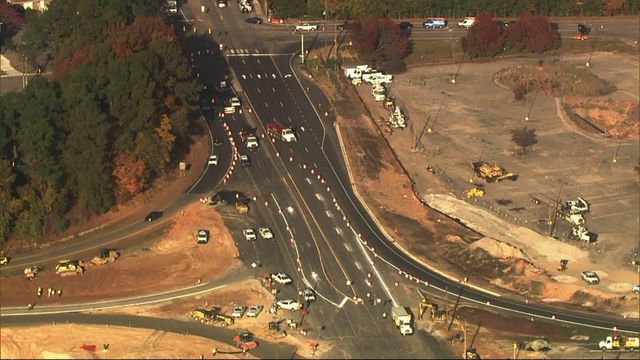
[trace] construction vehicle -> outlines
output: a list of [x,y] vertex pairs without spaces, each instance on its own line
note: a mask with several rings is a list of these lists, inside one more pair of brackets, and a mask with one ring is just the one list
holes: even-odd
[[0,266],[2,266],[6,265],[10,262],[10,258],[6,256],[2,256],[1,258],[0,256]]
[[405,128],[406,126],[406,121],[405,116],[402,110],[399,106],[395,106],[394,110],[391,112],[389,120],[389,125],[393,128]]
[[585,220],[582,214],[565,214],[564,219],[574,226],[578,226],[583,225],[585,224]]
[[411,323],[411,315],[407,311],[405,307],[397,306],[392,307],[392,319],[395,325],[399,328],[400,332],[403,336],[405,335],[409,335],[413,333],[413,329]]
[[244,350],[242,351],[247,351],[251,349],[255,348],[259,345],[258,344],[254,339],[252,333],[248,332],[244,332],[234,336],[232,340],[235,346],[240,348]]
[[599,342],[599,348],[604,351],[607,350],[628,350],[633,351],[640,348],[640,342],[639,337],[635,336],[631,336],[627,337],[619,335],[606,336],[605,340]]
[[221,323],[223,327],[228,327],[234,324],[234,319],[230,316],[218,313],[214,315],[214,317],[213,321],[215,322],[219,322]]
[[507,179],[513,181],[517,180],[518,176],[512,173],[507,171],[495,162],[489,163],[484,161],[481,161],[473,163],[473,168],[477,176],[483,179],[488,183],[494,183],[503,180]]
[[220,312],[220,308],[216,307],[213,307],[209,310],[203,307],[197,307],[188,314],[197,321],[204,323],[212,323],[215,319],[215,315]]
[[236,201],[235,206],[239,214],[244,214],[248,212],[249,210],[249,208],[247,204],[242,202],[237,202]]
[[39,268],[36,266],[31,266],[33,267],[25,268],[24,270],[24,274],[26,278],[26,279],[31,280],[35,279],[35,278],[39,271]]
[[589,244],[597,241],[598,237],[598,235],[594,233],[589,231],[583,226],[578,226],[572,228],[571,238]]
[[120,257],[120,252],[116,249],[101,249],[100,256],[98,256],[94,257],[91,261],[92,264],[97,265],[101,265],[113,262]]
[[560,265],[559,265],[557,270],[560,271],[565,271],[567,270],[567,266],[569,261],[568,259],[561,259],[560,261]]
[[384,101],[386,98],[386,91],[383,85],[381,84],[374,84],[372,87],[372,94],[375,102],[376,101]]
[[571,214],[583,214],[589,211],[590,204],[584,199],[580,197],[577,197],[577,200],[573,200],[567,201],[561,206],[561,211]]
[[387,97],[384,102],[384,107],[390,111],[395,108],[395,99],[388,97]]
[[63,276],[68,276],[80,274],[83,274],[84,270],[84,262],[77,260],[60,260],[56,266],[56,274]]
[[285,142],[297,142],[297,138],[292,128],[285,127],[273,122],[266,123],[267,131],[268,135],[274,139],[278,139]]
[[465,359],[477,360],[481,359],[481,358],[476,349],[471,347],[467,349],[465,353]]
[[362,75],[362,81],[363,81],[369,84],[382,84],[384,83],[388,84],[392,82],[393,76],[394,75],[388,74],[384,74],[381,72],[371,72]]
[[344,73],[347,78],[351,80],[357,79],[360,80],[362,79],[362,75],[374,71],[372,68],[367,65],[359,65],[354,68],[346,68],[344,69]]
[[485,193],[485,187],[479,184],[474,184],[474,187],[470,188],[465,191],[465,195],[467,199],[474,197],[483,197]]

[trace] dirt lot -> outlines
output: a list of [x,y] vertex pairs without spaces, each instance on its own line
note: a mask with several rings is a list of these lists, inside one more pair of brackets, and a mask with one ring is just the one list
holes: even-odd
[[[51,325],[0,328],[0,359],[17,358],[65,359],[80,358],[191,358],[199,358],[201,354],[211,359],[211,349],[215,347],[221,351],[238,351],[233,346],[208,339],[199,337],[152,330],[98,325],[85,325],[61,324]],[[225,354],[224,358],[252,358],[250,354],[241,355],[233,355]],[[96,351],[87,351],[80,347],[84,345],[96,345]],[[103,344],[109,344],[107,352],[103,351]]]
[[[309,339],[298,334],[293,330],[286,329],[286,323],[281,323],[281,329],[286,330],[287,334],[268,330],[268,322],[273,321],[283,321],[290,318],[300,323],[301,315],[297,313],[281,310],[275,315],[269,314],[269,308],[275,297],[256,280],[248,280],[230,284],[226,287],[214,292],[198,295],[192,298],[175,300],[161,304],[132,307],[114,310],[105,310],[104,313],[121,313],[136,315],[185,320],[192,320],[189,314],[196,306],[203,306],[209,308],[215,306],[220,308],[223,313],[230,315],[235,304],[242,305],[246,307],[253,305],[263,305],[263,310],[257,317],[253,318],[244,316],[236,320],[231,327],[250,331],[258,337],[270,341],[283,341],[298,347],[297,354],[306,358],[313,356],[308,345]],[[324,341],[315,353],[315,356],[320,356],[331,348],[331,343]],[[305,324],[303,320],[299,328],[304,328]],[[221,326],[218,324],[210,326]]]
[[[0,306],[24,305],[28,303],[51,304],[80,302],[123,297],[143,293],[149,293],[196,284],[197,280],[206,281],[213,279],[237,266],[237,249],[234,241],[217,211],[203,206],[199,202],[187,206],[182,214],[177,214],[164,232],[160,234],[161,238],[150,247],[148,251],[139,250],[132,253],[126,253],[114,263],[99,266],[89,265],[84,274],[62,278],[51,271],[41,272],[34,281],[26,281],[23,276],[5,277],[0,283]],[[36,290],[40,285],[43,289],[52,288],[62,290],[62,297],[47,298],[46,293],[39,299],[36,295]],[[196,229],[209,229],[211,237],[207,245],[197,245],[195,239]]]

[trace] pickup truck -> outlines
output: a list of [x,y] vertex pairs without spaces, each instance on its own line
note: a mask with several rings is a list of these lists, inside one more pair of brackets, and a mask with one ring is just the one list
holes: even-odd
[[295,30],[298,31],[314,31],[318,30],[318,25],[312,25],[307,23],[303,23],[305,24],[296,25]]

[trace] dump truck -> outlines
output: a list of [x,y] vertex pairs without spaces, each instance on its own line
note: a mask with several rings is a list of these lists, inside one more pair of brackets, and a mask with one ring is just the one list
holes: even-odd
[[77,260],[60,260],[56,266],[56,274],[63,276],[68,276],[80,274],[83,274],[84,270],[84,262]]
[[572,231],[570,237],[573,239],[589,244],[597,241],[598,237],[598,235],[588,230],[588,229],[583,226],[577,226],[572,228]]
[[640,342],[639,337],[635,336],[629,336],[627,337],[619,335],[606,336],[605,340],[599,341],[599,348],[604,351],[605,350],[632,350],[640,349]]
[[477,176],[483,179],[488,183],[494,183],[503,180],[507,179],[513,181],[517,180],[518,176],[512,173],[507,171],[495,162],[491,163],[485,161],[473,162],[473,168]]
[[590,204],[586,200],[581,197],[577,197],[577,199],[575,200],[566,201],[561,207],[561,210],[570,214],[583,214],[589,211]]
[[399,329],[401,334],[403,335],[413,334],[413,329],[411,323],[411,315],[407,311],[405,307],[397,306],[392,307],[392,319],[394,323]]
[[101,265],[113,262],[120,257],[120,252],[116,249],[101,249],[101,251],[100,256],[98,256],[94,257],[91,261],[92,264],[99,265]]
[[297,138],[293,130],[290,128],[282,126],[273,122],[271,122],[266,124],[267,130],[268,135],[275,139],[278,139],[285,142],[297,142]]

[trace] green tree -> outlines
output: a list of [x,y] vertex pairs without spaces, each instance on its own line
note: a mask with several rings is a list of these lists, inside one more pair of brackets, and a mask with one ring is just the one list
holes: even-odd
[[19,204],[19,200],[14,196],[13,192],[14,182],[16,177],[9,161],[0,158],[0,244],[6,241],[12,229],[16,214]]
[[527,149],[532,146],[538,143],[536,134],[534,129],[530,129],[525,126],[519,128],[513,129],[511,132],[512,136],[511,139],[521,150],[520,154],[523,155],[525,154]]
[[306,0],[272,0],[268,3],[275,17],[286,18],[291,18],[300,17],[306,13],[307,9]]

